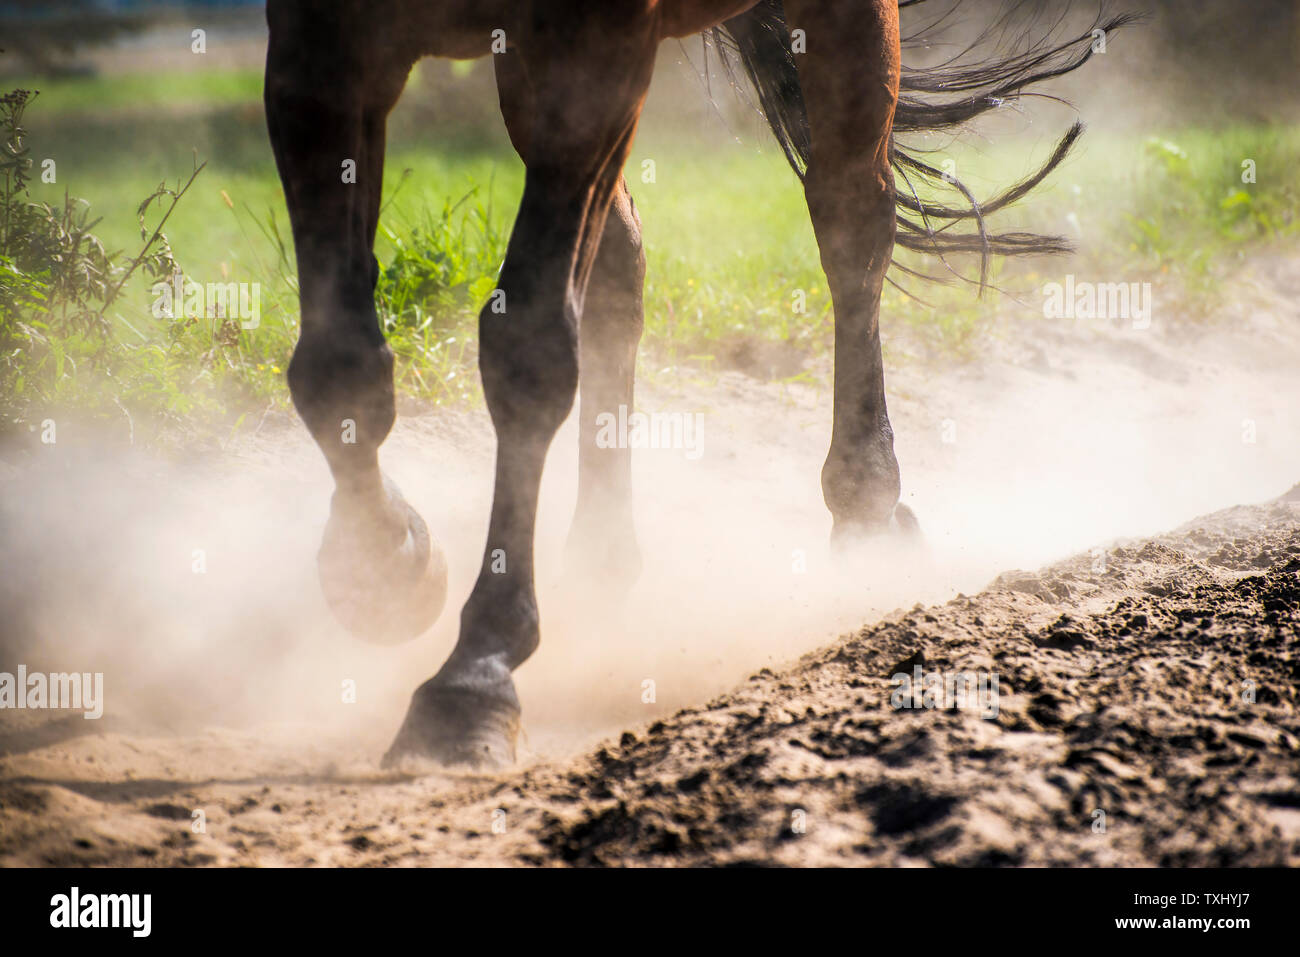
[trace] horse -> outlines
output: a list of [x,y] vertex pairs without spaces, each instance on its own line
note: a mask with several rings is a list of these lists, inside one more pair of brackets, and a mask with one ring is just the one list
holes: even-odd
[[[479,317],[481,382],[497,441],[491,515],[480,572],[461,613],[457,644],[440,670],[417,688],[383,765],[419,758],[443,765],[504,766],[513,763],[521,712],[511,673],[539,648],[540,634],[534,584],[534,531],[541,475],[548,448],[579,394],[579,492],[566,551],[612,590],[628,588],[642,567],[632,517],[630,451],[596,443],[600,412],[633,405],[635,359],[643,323],[642,290],[646,267],[639,217],[623,173],[662,41],[702,35],[723,53],[734,81],[738,62],[804,192],[834,313],[833,427],[820,482],[837,546],[887,533],[918,536],[919,522],[900,501],[900,477],[886,403],[879,320],[881,293],[897,246],[935,254],[978,253],[982,291],[990,256],[1061,252],[1070,246],[1061,237],[989,232],[984,218],[1026,194],[1057,167],[1083,130],[1076,122],[1043,167],[987,202],[895,140],[896,134],[953,129],[1021,94],[1025,87],[1078,68],[1126,17],[1112,17],[1061,43],[1043,39],[967,64],[904,69],[899,9],[914,0],[269,0],[264,100],[269,134],[290,217],[300,285],[301,330],[286,376],[293,403],[331,470],[335,485],[317,562],[323,594],[334,616],[355,635],[382,643],[411,639],[434,623],[446,600],[448,565],[425,523],[380,469],[377,452],[395,422],[393,356],[382,333],[373,296],[379,268],[372,250],[381,204],[386,118],[420,57],[493,58],[501,113],[511,142],[526,167],[524,188],[495,291]],[[954,187],[964,199],[954,206],[923,198],[917,182]]]

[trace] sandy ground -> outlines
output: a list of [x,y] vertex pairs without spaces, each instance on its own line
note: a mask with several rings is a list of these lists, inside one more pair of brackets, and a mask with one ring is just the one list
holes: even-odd
[[[326,515],[329,477],[303,430],[277,417],[207,453],[168,460],[113,449],[62,421],[56,443],[8,447],[0,471],[0,670],[103,672],[106,710],[96,722],[71,712],[0,710],[0,864],[1087,863],[1292,864],[1300,854],[1296,651],[1300,502],[1282,494],[1300,478],[1300,283],[1289,259],[1263,258],[1244,265],[1232,313],[1209,329],[1157,319],[1148,331],[1108,323],[1008,322],[986,341],[979,364],[936,363],[895,339],[889,385],[905,491],[927,534],[923,553],[881,551],[848,563],[830,555],[817,475],[831,427],[826,389],[643,366],[640,408],[701,414],[704,456],[649,450],[636,456],[637,523],[648,570],[626,607],[614,611],[565,574],[559,557],[575,489],[572,422],[556,441],[543,491],[538,543],[543,647],[518,673],[526,733],[519,769],[503,774],[386,775],[377,764],[415,688],[448,654],[486,529],[493,438],[482,414],[406,415],[383,452],[386,467],[443,542],[453,571],[448,611],[431,632],[398,649],[357,644],[328,618],[314,578],[313,556]],[[998,680],[982,707],[895,709],[893,675],[915,670]]]

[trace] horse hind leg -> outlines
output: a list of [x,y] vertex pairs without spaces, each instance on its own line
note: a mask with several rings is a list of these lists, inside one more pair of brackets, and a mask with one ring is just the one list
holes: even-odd
[[914,536],[917,521],[899,501],[900,478],[886,402],[879,321],[881,291],[892,256],[896,228],[894,184],[889,152],[900,74],[898,14],[895,0],[849,5],[828,0],[786,0],[787,22],[806,31],[808,51],[795,57],[811,133],[811,153],[805,178],[805,193],[833,303],[835,324],[833,423],[831,445],[821,474],[825,501],[834,518],[832,540],[841,545],[894,527]]
[[365,32],[366,18],[348,17],[342,6],[316,9],[286,0],[268,6],[269,40],[265,95],[269,131],[288,206],[297,254],[301,302],[301,333],[286,377],[296,408],[327,460],[336,485],[318,563],[324,596],[334,615],[358,637],[381,642],[404,641],[424,631],[438,617],[446,595],[446,565],[424,523],[379,469],[377,454],[395,419],[391,352],[380,329],[372,296],[378,268],[372,250],[381,196],[385,116],[399,95],[413,56],[404,60]]
[[640,221],[625,179],[620,178],[592,273],[580,330],[579,476],[576,508],[566,548],[566,569],[616,601],[634,585],[643,567],[633,517],[631,451],[624,442],[601,442],[602,423],[621,420],[620,408],[633,412],[636,355],[644,324],[643,292],[645,268]]
[[[600,441],[601,426],[607,415],[619,420],[619,409],[633,410],[636,352],[644,327],[643,292],[646,268],[640,220],[625,178],[620,175],[588,284],[579,331],[579,469],[576,507],[566,547],[566,570],[591,591],[620,600],[639,577],[642,565],[632,512],[631,451],[625,443]],[[520,55],[513,51],[494,57],[501,110],[511,141],[521,158],[527,159],[534,97]]]

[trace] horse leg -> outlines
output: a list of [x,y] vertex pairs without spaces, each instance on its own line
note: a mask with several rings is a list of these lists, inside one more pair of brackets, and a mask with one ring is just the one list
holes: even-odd
[[915,532],[915,521],[907,507],[899,504],[900,479],[886,403],[879,323],[880,296],[895,241],[894,183],[888,155],[901,74],[897,0],[870,0],[856,5],[826,0],[786,0],[787,24],[805,30],[808,51],[795,57],[810,126],[812,150],[805,178],[806,197],[833,303],[835,322],[833,425],[830,449],[822,471],[823,497],[834,519],[832,540],[840,544],[887,529],[892,521],[907,532]]
[[366,30],[374,20],[357,4],[320,5],[274,0],[268,6],[269,41],[265,93],[269,133],[286,197],[296,249],[301,301],[301,333],[286,376],[295,406],[324,455],[336,484],[318,562],[323,592],[334,615],[357,636],[384,642],[410,639],[432,625],[445,601],[447,568],[424,523],[380,471],[376,452],[394,423],[393,357],[380,328],[372,296],[378,268],[372,251],[381,195],[386,116],[400,93],[416,54],[395,49],[391,41]]
[[642,565],[633,516],[631,450],[619,442],[603,448],[598,441],[602,416],[619,417],[620,406],[633,412],[636,355],[644,324],[643,292],[645,269],[640,220],[625,179],[620,177],[589,283],[580,332],[579,474],[576,508],[566,548],[567,567],[618,596],[630,589],[640,575]]
[[[618,416],[620,406],[633,409],[636,354],[644,323],[643,292],[646,262],[642,245],[640,221],[625,178],[620,175],[591,274],[579,329],[579,473],[576,509],[566,549],[566,566],[584,580],[616,594],[625,594],[640,575],[641,563],[632,511],[631,450],[618,444],[604,448],[597,442],[602,414]],[[520,54],[512,52],[494,57],[502,113],[513,145],[526,161],[531,123],[532,93]]]
[[446,763],[501,764],[513,760],[520,708],[510,673],[537,649],[539,632],[533,573],[536,508],[544,459],[554,434],[571,409],[579,378],[579,324],[592,265],[651,76],[658,38],[655,8],[646,0],[612,0],[599,5],[542,5],[517,44],[533,97],[524,193],[499,280],[499,292],[480,314],[480,367],[486,400],[498,438],[492,511],[480,575],[463,610],[457,646],[439,672],[415,691],[407,716],[384,761],[388,766],[410,754]]

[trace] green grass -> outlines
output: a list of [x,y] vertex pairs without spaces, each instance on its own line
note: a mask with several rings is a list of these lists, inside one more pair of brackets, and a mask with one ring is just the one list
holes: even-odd
[[[189,174],[196,157],[209,163],[165,230],[178,263],[197,282],[261,282],[263,322],[232,340],[218,321],[178,325],[152,316],[148,283],[135,280],[115,308],[116,335],[128,357],[112,379],[65,367],[57,400],[70,404],[104,402],[103,389],[142,418],[211,419],[233,427],[251,411],[288,401],[282,377],[297,334],[297,304],[287,217],[266,136],[256,72],[69,80],[46,84],[26,116],[33,160],[56,159],[58,182],[32,185],[32,199],[61,204],[64,191],[90,200],[105,245],[130,251],[140,243],[134,207],[162,181]],[[732,143],[701,148],[660,120],[644,128],[629,160],[628,175],[643,221],[648,260],[645,360],[647,372],[684,362],[741,365],[767,375],[795,375],[799,357],[827,353],[832,339],[830,302],[799,185],[776,150]],[[1184,295],[1188,309],[1210,314],[1234,256],[1242,247],[1294,235],[1300,186],[1300,130],[1245,126],[1228,130],[1175,129],[1133,134],[1088,133],[1077,153],[1038,194],[993,221],[997,229],[1026,228],[1072,236],[1081,247],[1078,257],[1001,264],[993,280],[1033,305],[1043,283],[1069,272],[1106,281],[1155,280]],[[523,168],[499,132],[436,142],[397,122],[386,163],[385,208],[376,252],[385,269],[380,286],[385,328],[399,358],[398,381],[403,393],[436,403],[476,401],[476,311],[492,284],[522,187]],[[887,286],[882,321],[890,342],[957,357],[974,355],[980,333],[1012,300],[994,294],[978,300],[971,285],[929,286],[898,276],[928,307]],[[1031,169],[1052,143],[1021,137],[954,152],[962,178],[983,196]],[[1257,183],[1241,183],[1241,161],[1255,160]],[[943,266],[900,252],[903,261],[941,274]],[[642,159],[655,160],[655,182],[642,182]],[[763,365],[754,354],[791,356],[797,361]],[[975,263],[953,262],[966,276],[976,275]]]
[[263,74],[258,70],[233,70],[156,73],[123,74],[107,79],[97,76],[73,77],[48,80],[37,78],[21,78],[5,83],[6,89],[20,87],[40,91],[39,112],[47,117],[72,116],[101,117],[105,112],[150,113],[186,108],[207,111],[233,105],[261,103]]

